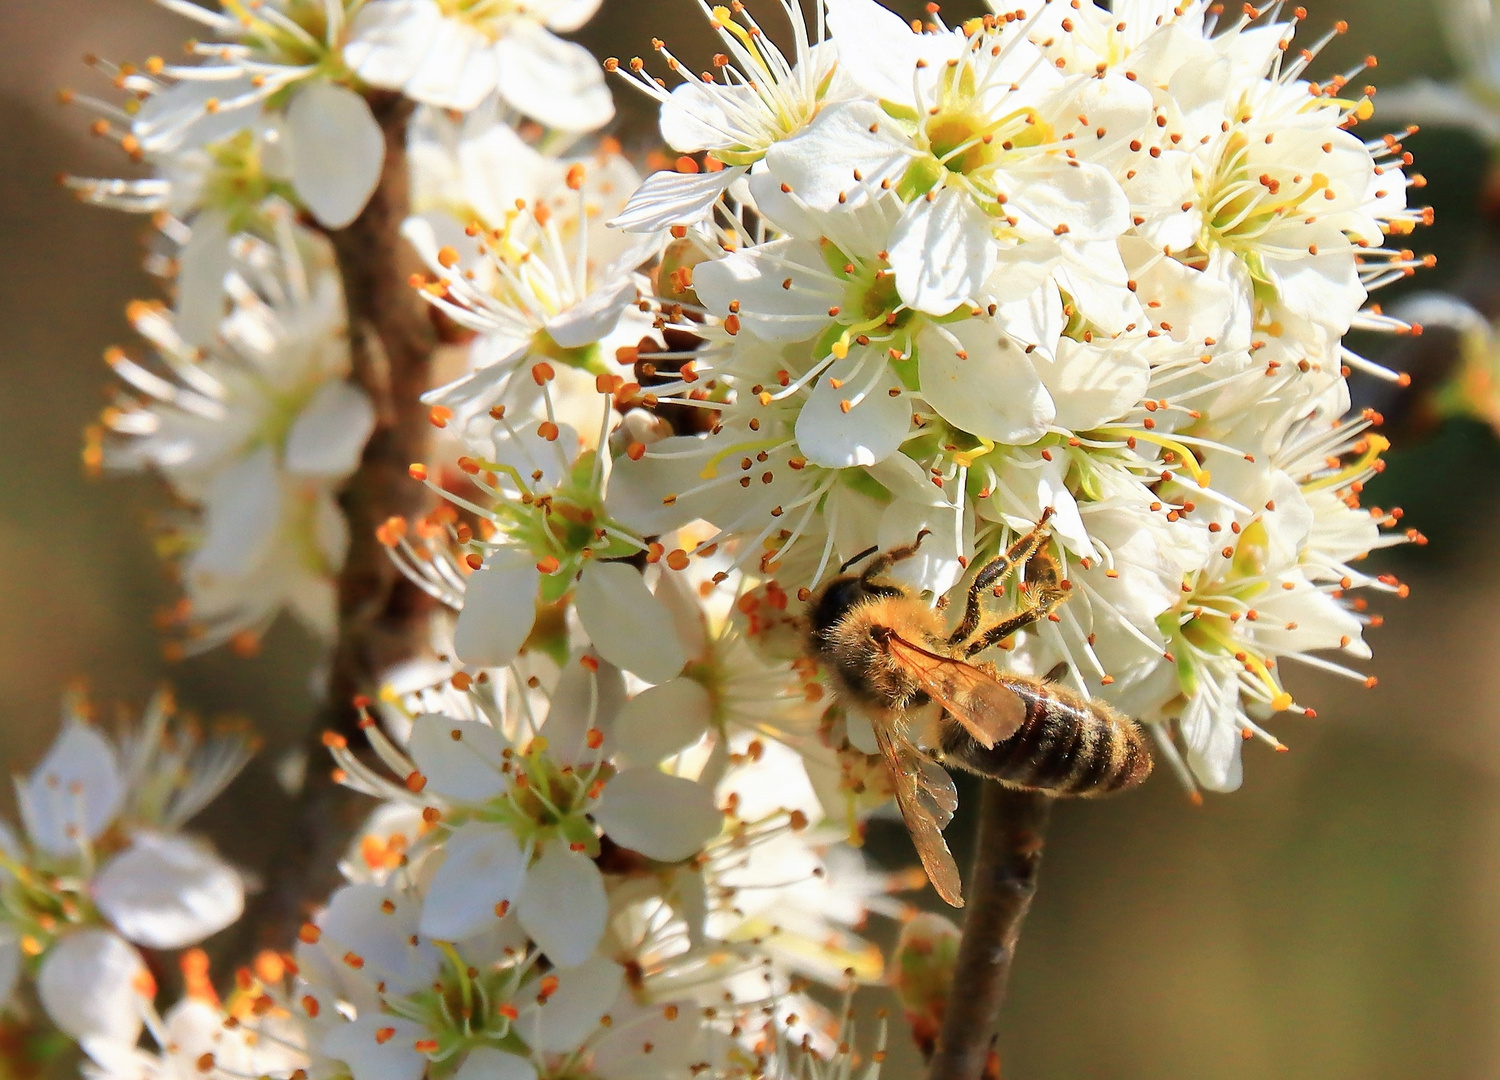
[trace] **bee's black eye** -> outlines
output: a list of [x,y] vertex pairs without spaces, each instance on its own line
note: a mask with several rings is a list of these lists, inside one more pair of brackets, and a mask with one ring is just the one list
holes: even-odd
[[868,595],[867,590],[858,577],[849,577],[832,582],[825,590],[810,614],[810,622],[813,635],[819,639],[826,639],[827,635],[843,618],[848,612]]

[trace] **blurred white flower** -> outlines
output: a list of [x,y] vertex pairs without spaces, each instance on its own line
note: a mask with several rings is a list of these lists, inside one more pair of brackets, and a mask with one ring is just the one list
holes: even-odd
[[496,92],[510,107],[547,126],[569,132],[588,132],[605,125],[614,115],[613,103],[597,62],[587,50],[554,35],[578,29],[593,16],[601,0],[544,0],[523,4],[482,0],[370,0],[354,15],[342,56],[359,78],[371,85],[400,91],[413,100],[464,113],[477,107],[489,95]]
[[242,731],[232,730],[206,736],[189,723],[168,723],[174,709],[164,692],[153,700],[139,726],[115,744],[92,724],[79,697],[65,703],[63,728],[50,751],[28,777],[16,779],[17,799],[25,829],[25,844],[0,825],[0,1000],[11,995],[24,965],[35,975],[38,995],[52,1020],[74,1039],[96,1036],[134,1042],[155,987],[135,945],[161,949],[181,948],[220,931],[240,916],[245,888],[240,875],[204,845],[172,831],[221,791],[248,758],[249,742]]

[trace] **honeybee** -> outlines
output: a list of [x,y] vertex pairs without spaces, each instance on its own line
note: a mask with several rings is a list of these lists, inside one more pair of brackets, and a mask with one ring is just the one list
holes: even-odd
[[[878,554],[860,574],[842,573],[879,549],[872,548],[844,564],[840,574],[809,600],[808,648],[830,674],[836,694],[869,717],[879,749],[892,778],[897,803],[932,884],[949,905],[962,907],[960,874],[941,833],[956,804],[952,779],[917,746],[913,727],[922,712],[936,711],[937,748],[945,761],[1004,784],[1058,796],[1099,796],[1135,786],[1147,777],[1153,764],[1140,727],[1102,702],[1081,696],[1045,678],[1004,673],[987,661],[972,662],[969,658],[1051,613],[1067,596],[1055,561],[1042,550],[1049,511],[1035,527],[977,573],[968,592],[964,615],[956,628],[947,631],[939,608],[929,608],[908,588],[882,579],[895,564],[916,554],[926,530],[910,545]],[[1026,565],[1029,595],[1025,608],[981,629],[981,594]]]

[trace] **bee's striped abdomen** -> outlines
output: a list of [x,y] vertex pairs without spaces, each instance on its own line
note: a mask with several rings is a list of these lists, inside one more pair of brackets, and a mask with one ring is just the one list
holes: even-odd
[[948,761],[1005,784],[1042,791],[1055,796],[1099,796],[1138,785],[1151,772],[1152,760],[1142,732],[1133,721],[1116,713],[1102,703],[1090,701],[1053,684],[1012,676],[997,676],[1026,702],[1027,716],[1020,729],[1008,739],[986,750],[956,723],[945,725],[942,748]]

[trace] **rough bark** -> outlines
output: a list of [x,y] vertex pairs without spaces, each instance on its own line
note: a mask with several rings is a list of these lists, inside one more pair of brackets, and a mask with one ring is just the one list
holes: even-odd
[[371,396],[378,420],[358,469],[340,496],[352,542],[338,582],[338,636],[330,658],[326,703],[307,739],[308,769],[293,825],[268,876],[267,887],[248,916],[256,947],[284,949],[290,945],[301,922],[339,884],[338,859],[370,805],[368,799],[333,782],[321,735],[329,729],[345,736],[356,750],[364,744],[352,702],[357,694],[374,694],[380,674],[393,664],[427,651],[433,601],[399,574],[374,535],[377,527],[391,516],[412,517],[431,508],[431,494],[408,474],[409,465],[426,460],[432,428],[419,396],[431,387],[433,355],[439,341],[427,308],[407,280],[423,266],[399,232],[409,210],[409,180],[405,141],[413,103],[395,94],[371,97],[370,105],[386,136],[386,154],[379,185],[361,215],[346,228],[328,233],[336,252],[348,308],[354,381]]

